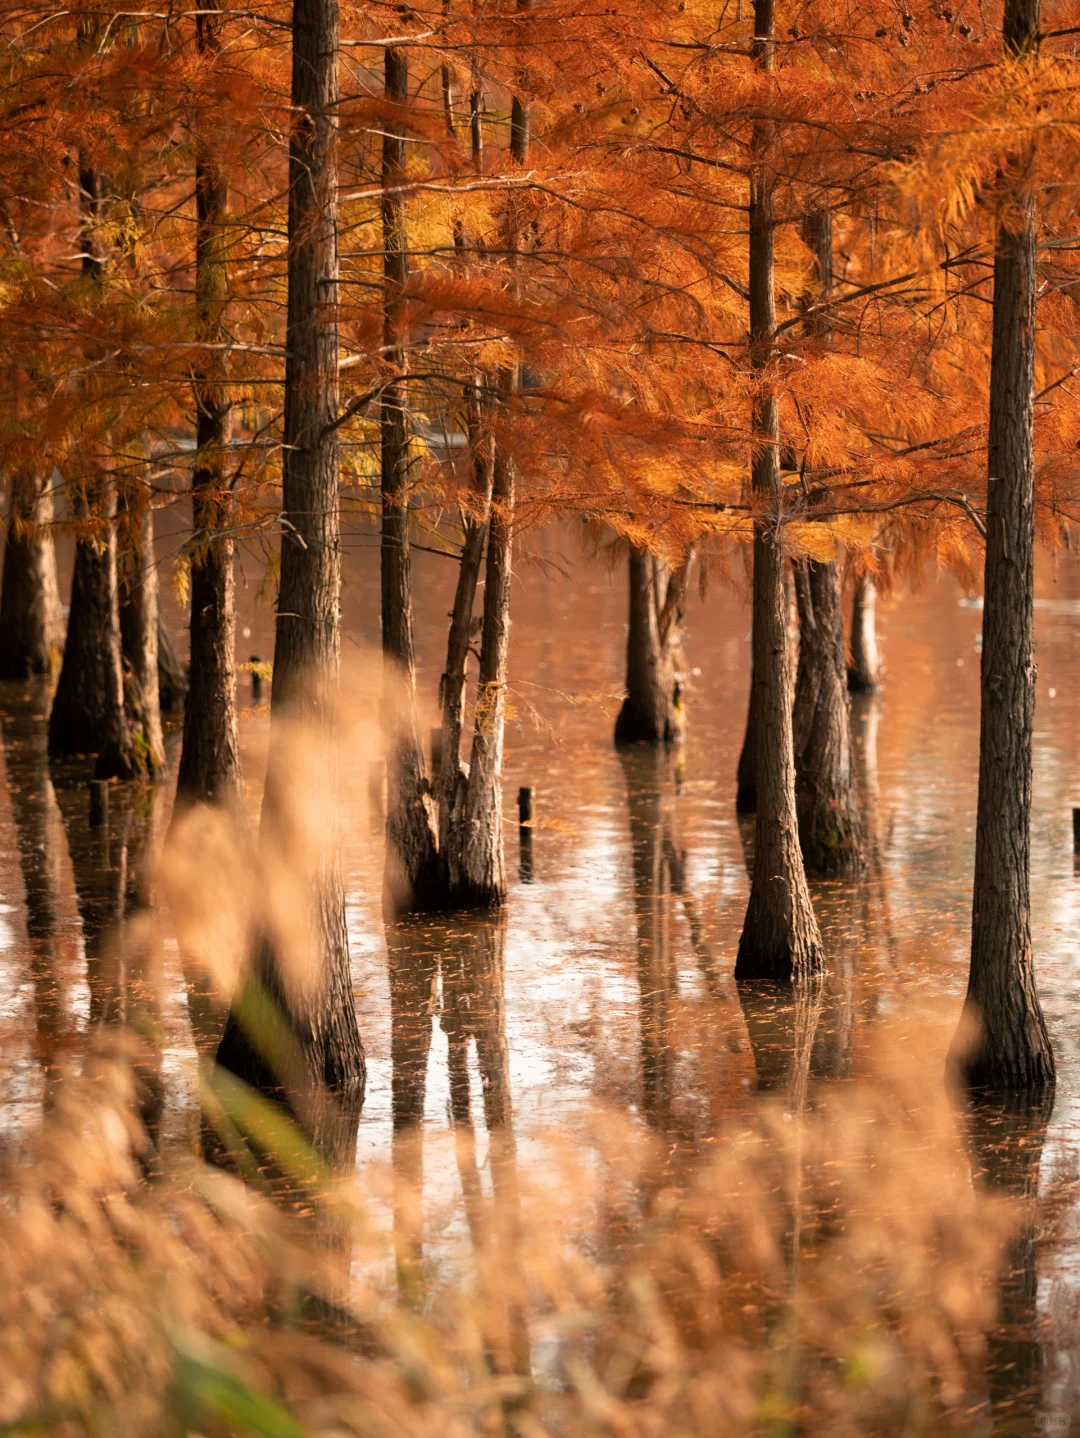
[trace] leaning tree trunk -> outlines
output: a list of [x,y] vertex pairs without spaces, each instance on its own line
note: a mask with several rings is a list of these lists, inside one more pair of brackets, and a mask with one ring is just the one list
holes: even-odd
[[850,660],[847,676],[849,690],[854,693],[871,693],[879,687],[881,676],[881,663],[877,640],[876,623],[876,586],[872,575],[864,574],[857,581],[853,597],[850,637]]
[[800,643],[793,718],[798,826],[804,863],[809,872],[821,875],[857,873],[863,863],[861,827],[854,776],[849,700],[846,686],[841,579],[837,562],[817,563],[805,559],[794,566],[800,625]]
[[53,503],[50,478],[37,475],[28,465],[13,474],[11,503],[5,536],[2,587],[0,591],[0,678],[23,678],[33,674],[51,674],[58,665],[63,639],[63,632],[53,539],[49,526],[53,518]]
[[680,623],[689,563],[672,572],[666,563],[646,549],[632,545],[629,558],[629,620],[627,640],[626,694],[615,723],[615,742],[619,745],[640,742],[652,744],[677,743],[684,737],[685,723],[681,689],[676,674]]
[[[227,367],[221,347],[228,336],[225,321],[229,298],[228,245],[228,181],[212,143],[211,116],[198,116],[195,183],[197,216],[195,288],[196,338],[205,348],[194,383],[197,450],[192,476],[193,535],[190,574],[190,663],[177,794],[189,800],[232,805],[238,803],[242,784],[235,699],[235,619],[232,539],[227,530],[230,492],[225,460],[230,436],[230,403],[225,386]],[[197,49],[204,63],[211,65],[220,51],[220,15],[216,7],[208,4],[197,17]]]
[[[961,1057],[961,1070],[972,1087],[1006,1091],[1032,1089],[1055,1082],[1055,1064],[1035,984],[1030,935],[1030,828],[1035,670],[1033,652],[1034,526],[1033,427],[1036,323],[1036,269],[1037,229],[1033,194],[1027,186],[1011,196],[1010,210],[999,226],[995,248],[981,684],[980,762],[976,832],[971,960],[966,1008],[974,1033],[969,1050]],[[1005,0],[1004,35],[1006,52],[1021,58],[1034,50],[1039,30],[1038,0]]]
[[[280,575],[271,699],[272,733],[260,838],[265,856],[287,865],[300,910],[289,916],[276,909],[267,934],[256,946],[252,975],[229,1014],[216,1063],[291,1111],[335,1170],[348,1168],[355,1159],[356,1123],[364,1096],[365,1064],[352,991],[337,816],[333,807],[337,758],[333,721],[334,689],[339,676],[341,563],[338,443],[337,196],[338,0],[293,0],[292,129],[289,166],[288,281]],[[300,833],[292,807],[296,777],[292,766],[317,746],[318,772],[312,764],[311,783],[320,779],[326,809]],[[306,972],[284,958],[291,940],[311,964]],[[268,998],[276,1018],[269,1034],[265,1021]]]
[[[385,711],[387,764],[386,893],[391,910],[424,909],[438,905],[439,877],[436,823],[417,714],[409,542],[409,447],[406,387],[402,380],[392,377],[383,390],[381,405],[381,489],[382,511],[381,564],[382,632],[386,692]],[[408,264],[404,206],[399,190],[405,174],[406,142],[402,123],[396,119],[385,122],[382,155],[384,275],[384,356],[394,376],[400,376],[407,364],[407,323],[405,305]],[[384,59],[386,100],[401,108],[408,103],[408,66],[406,50],[387,46]]]
[[[753,630],[753,682],[756,686],[757,798],[754,865],[749,902],[736,960],[735,978],[789,981],[809,978],[823,967],[821,941],[808,890],[797,833],[792,718],[791,660],[787,632],[787,607],[784,578],[783,499],[779,460],[779,410],[777,397],[763,377],[762,392],[754,404],[753,424],[755,451],[752,463],[752,489],[759,513],[754,523]],[[753,363],[763,372],[772,360],[775,325],[774,258],[774,178],[770,170],[771,123],[760,119],[754,126],[749,215],[750,332]],[[767,72],[773,67],[774,0],[756,0],[754,54],[757,65]]]
[[119,609],[126,709],[134,747],[142,771],[151,777],[164,766],[165,759],[159,696],[158,659],[159,605],[158,579],[153,550],[153,517],[148,503],[141,511],[129,499],[124,509],[118,533]]

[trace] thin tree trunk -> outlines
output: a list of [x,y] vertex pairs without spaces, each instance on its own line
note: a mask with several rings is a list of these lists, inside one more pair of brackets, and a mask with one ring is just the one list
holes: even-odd
[[493,446],[481,391],[484,378],[478,374],[467,398],[473,492],[476,500],[476,511],[463,514],[464,540],[448,636],[446,666],[439,686],[442,712],[440,766],[436,779],[439,814],[439,850],[444,897],[450,905],[461,883],[461,861],[460,850],[468,772],[461,759],[467,691],[467,664],[473,632],[473,609],[488,528],[493,474]]
[[[63,660],[49,722],[48,742],[50,755],[97,754],[95,773],[98,778],[132,778],[139,769],[125,710],[119,614],[115,483],[110,479],[97,479],[72,500],[83,534],[77,535],[67,634]],[[107,261],[107,250],[102,230],[105,196],[104,178],[79,154],[79,174],[83,273],[99,284]]]
[[[230,1013],[216,1063],[292,1110],[334,1169],[345,1170],[355,1161],[356,1122],[363,1100],[366,1070],[352,992],[335,794],[337,761],[333,709],[340,664],[340,597],[341,565],[338,445],[337,194],[338,0],[294,0],[292,84],[294,119],[290,146],[288,279],[281,557],[271,702],[272,730],[261,835],[264,854],[286,858],[297,881],[295,891],[306,912],[275,915],[275,930],[256,946],[252,976]],[[318,834],[298,832],[290,802],[297,776],[291,767],[318,746],[309,780],[323,782],[325,811],[318,815]],[[305,973],[284,960],[290,926],[313,969]],[[266,1051],[267,1029],[259,1023],[269,996],[277,1017],[277,1039],[269,1056]]]
[[16,678],[53,673],[59,665],[63,631],[53,539],[50,528],[53,517],[52,481],[25,466],[13,474],[11,501],[4,545],[3,576],[0,592],[0,678]]
[[[791,658],[788,641],[784,576],[783,501],[779,460],[779,415],[777,395],[766,388],[754,404],[752,482],[755,500],[765,511],[755,520],[753,599],[753,682],[756,687],[757,799],[754,866],[750,897],[735,968],[736,979],[803,980],[823,968],[821,941],[808,890],[797,833],[792,718]],[[755,365],[762,371],[772,359],[775,324],[774,261],[774,179],[768,163],[773,131],[768,121],[755,122],[749,218],[750,333]],[[773,65],[774,0],[756,0],[754,53],[757,65],[768,72]]]
[[841,579],[837,563],[796,562],[795,575],[800,624],[800,644],[793,717],[797,813],[804,864],[809,872],[822,875],[857,873],[863,864],[862,835],[854,777],[849,700],[846,686]]
[[[995,248],[981,688],[980,762],[976,832],[971,962],[965,1011],[974,1029],[969,1050],[961,1056],[962,1073],[973,1087],[1010,1091],[1032,1089],[1055,1082],[1055,1064],[1035,984],[1030,931],[1030,821],[1032,790],[1032,745],[1036,670],[1033,656],[1034,496],[1033,422],[1036,326],[1037,228],[1033,193],[1026,186],[1011,197],[1010,211],[999,226]],[[1004,39],[1006,52],[1021,57],[1035,50],[1039,26],[1038,0],[1005,0]]]
[[631,546],[629,561],[629,619],[627,641],[626,694],[615,725],[616,744],[641,742],[653,744],[676,743],[684,737],[685,721],[681,689],[675,673],[688,563],[673,572],[661,559],[641,547]]
[[[515,471],[511,457],[497,449],[494,456],[492,494],[488,534],[481,647],[477,698],[470,764],[462,815],[460,847],[461,883],[454,895],[454,903],[469,908],[497,908],[505,901],[506,890],[502,814],[502,769],[508,672],[513,531],[515,507]],[[527,163],[529,136],[528,111],[520,95],[512,99],[511,160],[519,166]],[[507,221],[507,248],[513,259],[518,243],[516,208],[510,196]],[[516,366],[502,375],[507,399],[520,387]],[[529,10],[529,0],[517,0],[520,13]]]
[[125,508],[118,535],[119,611],[125,692],[125,706],[140,767],[147,775],[154,776],[164,765],[165,759],[159,696],[158,661],[159,602],[157,569],[154,561],[152,511],[147,504],[141,514],[129,505]]
[[877,640],[876,623],[876,586],[873,577],[865,573],[857,581],[853,597],[850,639],[850,660],[847,676],[849,690],[854,693],[870,693],[878,688],[881,676],[881,663]]
[[[395,378],[384,387],[381,404],[381,483],[382,517],[381,560],[382,638],[386,694],[385,707],[387,771],[386,873],[385,886],[388,907],[394,912],[434,907],[440,898],[436,822],[417,714],[409,541],[409,448],[406,384]],[[403,201],[394,191],[403,182],[407,144],[401,122],[388,119],[384,129],[382,165],[382,215],[384,258],[384,355],[393,374],[401,375],[407,367],[405,296],[409,270]],[[387,46],[384,59],[385,93],[388,102],[401,107],[408,103],[408,52]]]
[[[230,493],[226,457],[230,434],[230,403],[224,383],[227,371],[220,347],[227,336],[225,321],[229,301],[228,238],[228,180],[213,147],[210,132],[197,135],[195,186],[197,215],[195,291],[197,340],[207,348],[194,384],[197,450],[192,477],[193,532],[190,577],[190,670],[177,794],[190,800],[234,805],[239,801],[242,783],[235,699],[235,618],[232,538],[227,534]],[[212,64],[220,49],[220,19],[216,5],[207,5],[196,19],[197,50],[204,63]],[[196,116],[201,131],[211,127],[211,116]]]
[[465,908],[498,908],[505,900],[506,886],[502,826],[502,772],[510,619],[510,591],[512,575],[512,522],[514,502],[514,473],[512,463],[498,451],[495,456],[488,541],[478,686],[471,755],[460,826],[460,882],[451,897],[455,906]]

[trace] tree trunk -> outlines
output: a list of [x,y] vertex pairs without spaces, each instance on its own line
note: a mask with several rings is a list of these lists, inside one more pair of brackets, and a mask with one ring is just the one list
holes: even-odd
[[[302,973],[284,957],[290,928],[276,929],[256,945],[253,974],[233,1007],[216,1058],[219,1065],[291,1110],[335,1171],[346,1169],[355,1161],[356,1123],[364,1097],[365,1063],[353,1002],[337,817],[333,809],[337,765],[332,703],[340,668],[340,581],[341,581],[338,434],[337,80],[338,0],[293,0],[292,102],[295,114],[290,142],[287,312],[281,561],[271,699],[272,729],[260,844],[272,860],[287,861],[302,912],[275,916],[290,927],[312,968]],[[317,748],[309,782],[317,783],[321,775],[327,810],[319,815],[317,834],[298,830],[289,800],[297,777],[291,766]],[[276,1015],[276,1034],[271,1052],[260,1046],[268,1037],[261,1024],[268,997]]]
[[444,899],[451,907],[461,883],[461,845],[468,774],[461,757],[467,690],[467,664],[473,632],[473,609],[488,527],[493,477],[493,447],[482,394],[483,377],[477,374],[467,400],[473,491],[477,503],[475,513],[463,513],[463,545],[448,637],[446,666],[439,686],[442,711],[441,760],[436,780],[439,814],[439,853]]
[[[755,402],[752,420],[756,446],[752,466],[752,493],[763,511],[755,520],[753,598],[753,682],[756,687],[757,796],[754,871],[735,969],[736,979],[803,980],[823,969],[821,941],[808,890],[797,833],[792,718],[791,658],[788,641],[784,573],[783,498],[779,459],[779,413],[777,395],[765,388]],[[772,359],[775,324],[774,261],[774,178],[770,170],[771,124],[760,120],[754,126],[749,217],[750,334],[754,364],[763,371]],[[755,0],[755,62],[766,71],[772,70],[774,0]]]
[[756,771],[758,722],[757,709],[760,687],[756,680],[752,660],[746,724],[737,769],[736,811],[740,814],[754,814],[757,804],[757,775]]
[[[409,540],[409,447],[406,388],[403,381],[392,379],[384,388],[381,404],[381,490],[382,508],[381,579],[387,771],[386,873],[385,886],[388,907],[395,912],[436,907],[440,898],[436,824],[416,706]],[[393,191],[402,184],[405,171],[406,145],[403,127],[398,120],[387,120],[384,129],[382,165],[382,215],[384,258],[384,352],[386,363],[396,376],[407,368],[407,324],[404,293],[409,273],[403,200]],[[406,50],[386,47],[384,62],[386,101],[404,107],[408,101],[408,67]]]
[[180,661],[161,605],[159,603],[158,620],[158,677],[160,710],[163,715],[171,715],[182,709],[188,686],[185,670]]
[[[1008,1091],[1031,1089],[1055,1082],[1055,1064],[1035,984],[1030,935],[1030,827],[1035,670],[1033,653],[1034,525],[1033,419],[1036,322],[1036,221],[1033,194],[1028,188],[1013,196],[1014,208],[998,231],[995,251],[981,687],[980,759],[975,854],[971,959],[966,1012],[975,1031],[970,1049],[960,1057],[963,1076],[974,1087]],[[1038,43],[1038,0],[1006,0],[1004,31],[1006,52],[1024,56]]]
[[5,537],[2,587],[0,591],[0,678],[24,678],[30,675],[52,674],[59,665],[63,634],[53,538],[49,527],[54,516],[50,477],[37,475],[27,466],[13,474],[11,504]]
[[857,873],[863,863],[861,826],[854,779],[849,700],[846,686],[841,581],[837,563],[795,562],[795,577],[800,624],[799,656],[793,718],[796,771],[796,802],[803,859],[808,872],[821,875]]
[[[220,347],[228,336],[225,321],[229,298],[228,243],[228,181],[212,145],[211,116],[198,116],[199,130],[196,153],[196,339],[207,347],[194,382],[197,450],[192,477],[193,532],[190,577],[190,664],[182,748],[178,776],[178,794],[190,800],[235,805],[240,798],[242,784],[235,699],[235,622],[232,536],[228,534],[230,489],[226,459],[230,433],[230,403],[224,383],[228,370]],[[197,17],[197,49],[204,62],[210,65],[220,50],[220,18],[215,7],[207,6]]]
[[649,551],[633,545],[629,558],[629,620],[627,642],[626,694],[615,725],[615,743],[679,743],[685,735],[685,720],[681,689],[676,676],[679,631],[688,569],[688,562],[675,572]]
[[512,573],[512,520],[514,509],[514,473],[511,461],[496,452],[489,527],[478,686],[471,755],[460,828],[460,883],[451,897],[456,908],[497,908],[503,904],[506,892],[502,814],[502,773],[510,618],[510,592]]
[[152,511],[147,504],[140,514],[128,501],[119,527],[119,614],[124,671],[125,705],[135,749],[141,770],[150,777],[164,766],[165,759],[159,697],[158,659],[159,603],[157,568],[154,561]]
[[880,684],[881,666],[876,629],[876,585],[871,575],[863,574],[857,581],[853,597],[850,639],[850,661],[847,676],[849,690],[854,693],[867,693],[875,691]]
[[115,495],[110,485],[96,495],[94,507],[81,504],[83,528],[96,527],[97,534],[80,536],[76,542],[68,629],[63,661],[50,715],[48,735],[49,753],[55,755],[97,754],[96,777],[129,779],[139,772],[138,757],[132,741],[124,705],[124,689],[118,607],[117,543],[115,520]]

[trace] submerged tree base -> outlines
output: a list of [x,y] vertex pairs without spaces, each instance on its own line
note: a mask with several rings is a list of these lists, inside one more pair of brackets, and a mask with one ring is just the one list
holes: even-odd
[[965,1006],[959,1033],[948,1056],[948,1072],[955,1083],[975,1094],[1012,1094],[1052,1089],[1056,1082],[1056,1065],[1041,1009],[1023,1004],[1005,1016],[1004,1021],[990,1024],[983,1021],[981,1008],[969,999]]

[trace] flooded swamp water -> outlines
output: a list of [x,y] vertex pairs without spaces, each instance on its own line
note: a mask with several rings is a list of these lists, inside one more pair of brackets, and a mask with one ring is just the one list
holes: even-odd
[[[476,1209],[506,1169],[491,1156],[492,1134],[511,1134],[518,1164],[542,1163],[557,1141],[600,1154],[599,1113],[650,1137],[670,1178],[766,1096],[796,1110],[824,1086],[855,1087],[873,1069],[882,1035],[916,1066],[928,1095],[937,1098],[966,980],[976,797],[980,609],[949,575],[937,575],[878,604],[886,675],[881,693],[853,700],[853,729],[871,860],[863,878],[813,888],[830,964],[826,989],[809,1025],[777,994],[738,994],[730,978],[748,890],[747,856],[753,833],[734,813],[734,777],[748,697],[749,615],[744,597],[718,584],[687,606],[688,738],[679,755],[616,751],[610,741],[624,667],[625,575],[583,555],[572,538],[540,535],[527,543],[516,577],[505,776],[508,902],[503,915],[384,925],[381,909],[382,833],[363,803],[346,815],[348,917],[357,1007],[369,1068],[357,1176],[424,1262],[423,1282],[433,1294],[467,1261]],[[1032,899],[1036,969],[1060,1069],[1053,1111],[1009,1115],[978,1150],[976,1172],[1014,1197],[1041,1195],[1014,1247],[990,1384],[1022,1431],[1080,1423],[1080,1236],[1071,1187],[1080,1146],[1080,871],[1074,863],[1070,808],[1080,802],[1080,564],[1069,554],[1043,565],[1039,578]],[[43,694],[31,685],[5,685],[0,692],[0,1020],[0,1141],[16,1154],[40,1117],[52,1073],[79,1054],[96,1023],[138,1020],[139,998],[123,980],[124,949],[110,938],[125,915],[152,898],[146,862],[169,826],[171,786],[114,794],[108,828],[90,828],[83,766],[46,761]],[[160,1104],[162,1143],[193,1146],[198,1132],[195,1049],[179,954],[167,938]],[[345,654],[358,704],[377,712],[378,551],[354,535],[344,599]],[[415,557],[419,690],[433,713],[454,566],[421,553]],[[269,716],[241,675],[241,734],[252,816],[257,814]],[[272,610],[253,584],[238,595],[238,658],[272,654]],[[422,1188],[421,1213],[403,1214],[381,1178],[395,1168]],[[527,845],[519,844],[515,797],[521,784],[535,789],[536,820]],[[358,743],[345,758],[360,795],[372,751]]]

